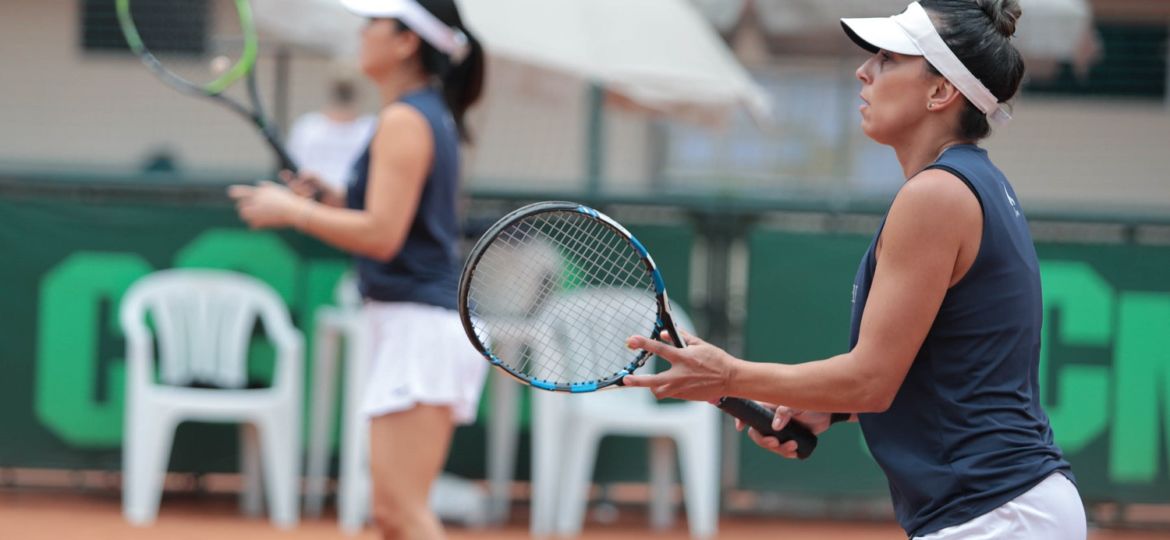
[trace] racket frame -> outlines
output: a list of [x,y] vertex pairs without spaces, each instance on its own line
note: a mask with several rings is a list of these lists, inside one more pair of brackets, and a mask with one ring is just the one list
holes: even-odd
[[[277,131],[265,114],[255,75],[255,66],[259,53],[259,37],[255,28],[251,6],[248,0],[234,0],[240,25],[244,38],[244,49],[239,59],[224,73],[211,82],[201,85],[188,80],[170,70],[147,48],[138,31],[131,9],[131,0],[115,0],[115,8],[120,29],[130,49],[158,79],[183,94],[209,99],[226,107],[252,123],[261,134],[279,162],[280,168],[296,172],[298,168],[284,146]],[[244,78],[251,109],[223,93],[240,78]]]
[[[518,371],[501,360],[480,340],[471,317],[468,295],[474,270],[489,247],[503,231],[518,222],[539,214],[555,212],[575,212],[601,223],[624,238],[635,250],[653,281],[658,307],[657,319],[649,339],[659,339],[661,331],[666,330],[676,346],[681,348],[687,346],[676,328],[670,310],[668,297],[662,276],[648,251],[625,227],[606,215],[585,205],[564,201],[548,201],[530,204],[513,211],[503,217],[487,230],[474,246],[463,269],[458,289],[458,313],[469,340],[485,359],[521,382],[542,390],[575,393],[585,393],[622,386],[625,377],[644,365],[651,353],[641,350],[632,361],[615,375],[599,381],[575,384],[556,383],[533,378]],[[798,441],[797,455],[801,460],[809,457],[817,446],[818,438],[808,427],[796,421],[791,421],[781,430],[772,430],[771,425],[774,412],[753,401],[735,397],[722,397],[712,403],[730,415],[740,419],[763,435],[775,437],[782,443],[792,440]]]
[[611,376],[595,381],[567,384],[535,378],[522,373],[497,357],[488,345],[484,344],[476,332],[468,300],[471,279],[479,262],[489,247],[504,230],[521,221],[544,213],[565,212],[576,213],[603,225],[624,239],[636,252],[653,283],[657,305],[656,322],[648,338],[657,339],[661,331],[666,330],[678,346],[684,346],[669,309],[669,300],[661,274],[646,248],[621,224],[597,210],[577,203],[564,201],[546,201],[528,205],[513,211],[506,215],[489,228],[473,247],[461,275],[458,296],[458,312],[466,334],[471,342],[485,359],[521,382],[543,390],[560,392],[585,393],[606,389],[622,385],[622,379],[644,365],[650,354],[646,351],[639,351],[631,362]]

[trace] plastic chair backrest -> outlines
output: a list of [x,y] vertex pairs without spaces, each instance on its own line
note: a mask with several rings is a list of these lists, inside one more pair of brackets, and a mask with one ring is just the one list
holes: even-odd
[[[165,385],[185,386],[199,383],[221,388],[243,388],[247,386],[247,368],[248,348],[256,321],[261,321],[266,332],[278,342],[288,342],[289,333],[296,335],[283,302],[268,285],[252,277],[229,271],[176,269],[156,272],[136,281],[127,292],[120,307],[121,322],[129,340],[150,339],[146,323],[149,316],[157,339],[160,381]],[[149,357],[152,350],[147,346],[139,349]]]

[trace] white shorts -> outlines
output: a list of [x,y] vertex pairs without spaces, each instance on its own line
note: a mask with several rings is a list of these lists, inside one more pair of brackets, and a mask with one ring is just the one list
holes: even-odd
[[916,536],[915,540],[1084,540],[1087,535],[1087,523],[1083,505],[1076,486],[1061,473],[1056,472],[1028,491],[992,511],[961,524],[943,529],[925,536]]
[[367,302],[362,309],[366,321],[371,355],[361,411],[369,418],[407,410],[418,404],[450,406],[454,420],[459,424],[474,423],[488,365],[468,341],[457,312],[439,307],[413,303]]

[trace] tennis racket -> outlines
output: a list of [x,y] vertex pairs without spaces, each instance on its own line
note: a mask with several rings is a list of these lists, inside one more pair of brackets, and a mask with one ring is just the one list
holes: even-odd
[[[259,48],[259,40],[253,21],[251,6],[247,0],[216,0],[205,5],[213,11],[205,16],[215,27],[203,41],[204,53],[195,56],[173,52],[156,54],[150,49],[155,43],[164,48],[169,41],[176,39],[174,32],[176,18],[190,15],[174,2],[160,2],[116,0],[116,11],[120,28],[130,49],[158,79],[184,94],[209,99],[227,108],[251,122],[261,134],[274,153],[281,169],[296,171],[296,166],[281,142],[279,135],[264,112],[254,70]],[[242,78],[245,82],[243,92],[250,106],[244,104],[242,99],[229,96],[229,90]],[[223,16],[233,10],[236,16]]]
[[[469,340],[490,363],[526,384],[542,390],[577,393],[590,392],[622,386],[624,377],[643,367],[650,355],[645,351],[630,351],[624,344],[629,335],[643,335],[657,340],[664,329],[677,347],[685,346],[676,328],[662,276],[644,246],[620,224],[596,210],[571,202],[540,202],[520,208],[495,223],[474,246],[461,276],[458,300],[459,315]],[[771,428],[773,412],[750,400],[724,396],[715,405],[761,433],[784,441],[797,440],[799,458],[809,457],[818,442],[816,436],[804,425],[792,421],[779,432]]]

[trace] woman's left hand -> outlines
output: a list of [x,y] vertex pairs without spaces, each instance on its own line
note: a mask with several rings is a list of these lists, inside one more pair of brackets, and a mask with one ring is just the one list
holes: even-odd
[[228,195],[236,201],[237,210],[241,218],[252,228],[275,228],[288,227],[294,224],[298,215],[304,214],[304,205],[311,204],[311,202],[298,196],[287,188],[269,181],[263,181],[255,186],[243,185],[234,185],[229,187]]
[[[724,351],[680,330],[680,335],[688,345],[685,349],[641,336],[632,336],[627,341],[627,346],[632,349],[641,349],[656,355],[672,364],[668,370],[653,375],[631,375],[624,378],[624,385],[634,387],[648,387],[659,399],[669,397],[697,401],[713,401],[727,394],[727,388],[736,359]],[[669,340],[669,335],[663,331],[662,340]]]

